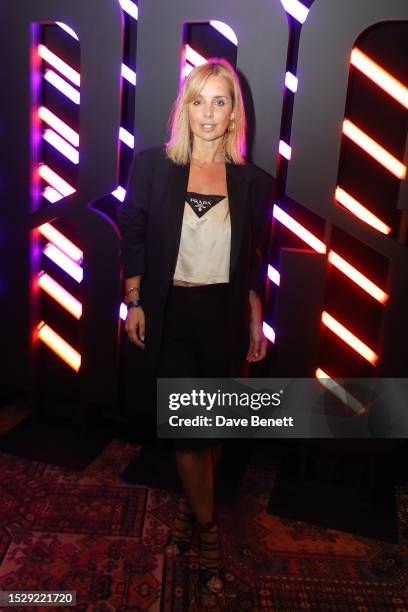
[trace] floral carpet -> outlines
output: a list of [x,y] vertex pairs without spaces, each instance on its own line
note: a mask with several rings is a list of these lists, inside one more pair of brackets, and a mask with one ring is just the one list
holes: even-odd
[[[408,548],[406,544],[393,545],[270,515],[266,511],[270,491],[274,481],[275,469],[253,461],[247,468],[234,504],[219,509],[219,521],[223,544],[226,587],[223,596],[209,596],[200,591],[197,573],[197,549],[195,540],[190,554],[180,560],[165,558],[163,549],[175,513],[177,498],[170,492],[124,482],[121,475],[129,463],[137,458],[140,448],[122,440],[114,439],[93,462],[80,472],[0,452],[0,590],[69,590],[77,592],[77,610],[173,612],[207,610],[226,610],[272,612],[304,610],[313,611],[408,612]],[[401,486],[396,488],[400,533],[408,534],[408,488]],[[0,431],[6,431],[7,412],[0,412]]]

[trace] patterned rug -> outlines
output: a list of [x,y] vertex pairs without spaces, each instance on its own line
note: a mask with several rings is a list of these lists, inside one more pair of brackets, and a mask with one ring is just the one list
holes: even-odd
[[[79,472],[2,453],[0,457],[0,590],[73,590],[77,592],[77,610],[170,612],[208,610],[226,610],[274,612],[299,610],[349,612],[408,611],[408,548],[406,544],[393,545],[270,515],[265,511],[277,468],[254,459],[246,470],[235,504],[219,510],[226,576],[225,594],[216,597],[204,596],[199,587],[196,542],[192,546],[191,553],[181,560],[164,558],[163,549],[176,510],[177,496],[166,491],[126,483],[120,477],[127,465],[137,457],[140,449],[129,443],[114,439],[87,468]],[[408,487],[400,485],[397,489],[400,534],[408,534]],[[11,411],[2,410],[0,414],[1,432],[7,431]],[[21,410],[16,418],[23,418]]]

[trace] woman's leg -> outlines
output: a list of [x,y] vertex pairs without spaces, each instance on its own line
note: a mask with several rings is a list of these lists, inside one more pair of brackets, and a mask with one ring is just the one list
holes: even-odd
[[203,524],[214,521],[213,468],[213,462],[211,448],[207,448],[196,450],[176,450],[176,457],[178,472],[183,485],[184,490],[190,502],[193,512],[199,523]]

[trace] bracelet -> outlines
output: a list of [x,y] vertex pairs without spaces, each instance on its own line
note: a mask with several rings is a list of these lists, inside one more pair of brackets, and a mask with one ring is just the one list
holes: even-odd
[[126,305],[128,310],[133,307],[141,307],[141,301],[136,299],[136,300],[129,301]]
[[131,289],[127,290],[126,295],[127,295],[134,291],[140,291],[140,287],[132,287],[134,288],[129,288]]

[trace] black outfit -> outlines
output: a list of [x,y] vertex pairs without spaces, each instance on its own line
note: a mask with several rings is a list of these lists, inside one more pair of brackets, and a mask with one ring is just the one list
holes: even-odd
[[270,199],[272,180],[270,176],[248,163],[241,165],[226,163],[227,186],[231,225],[230,282],[196,287],[181,287],[172,285],[178,254],[189,173],[189,164],[180,167],[168,158],[163,147],[140,152],[134,159],[125,201],[118,210],[118,220],[122,235],[122,256],[125,278],[142,275],[140,294],[146,321],[145,350],[136,349],[145,365],[156,370],[162,377],[226,377],[239,374],[239,368],[245,358],[249,340],[249,290],[254,289],[262,299],[267,273],[266,245],[271,215]]

